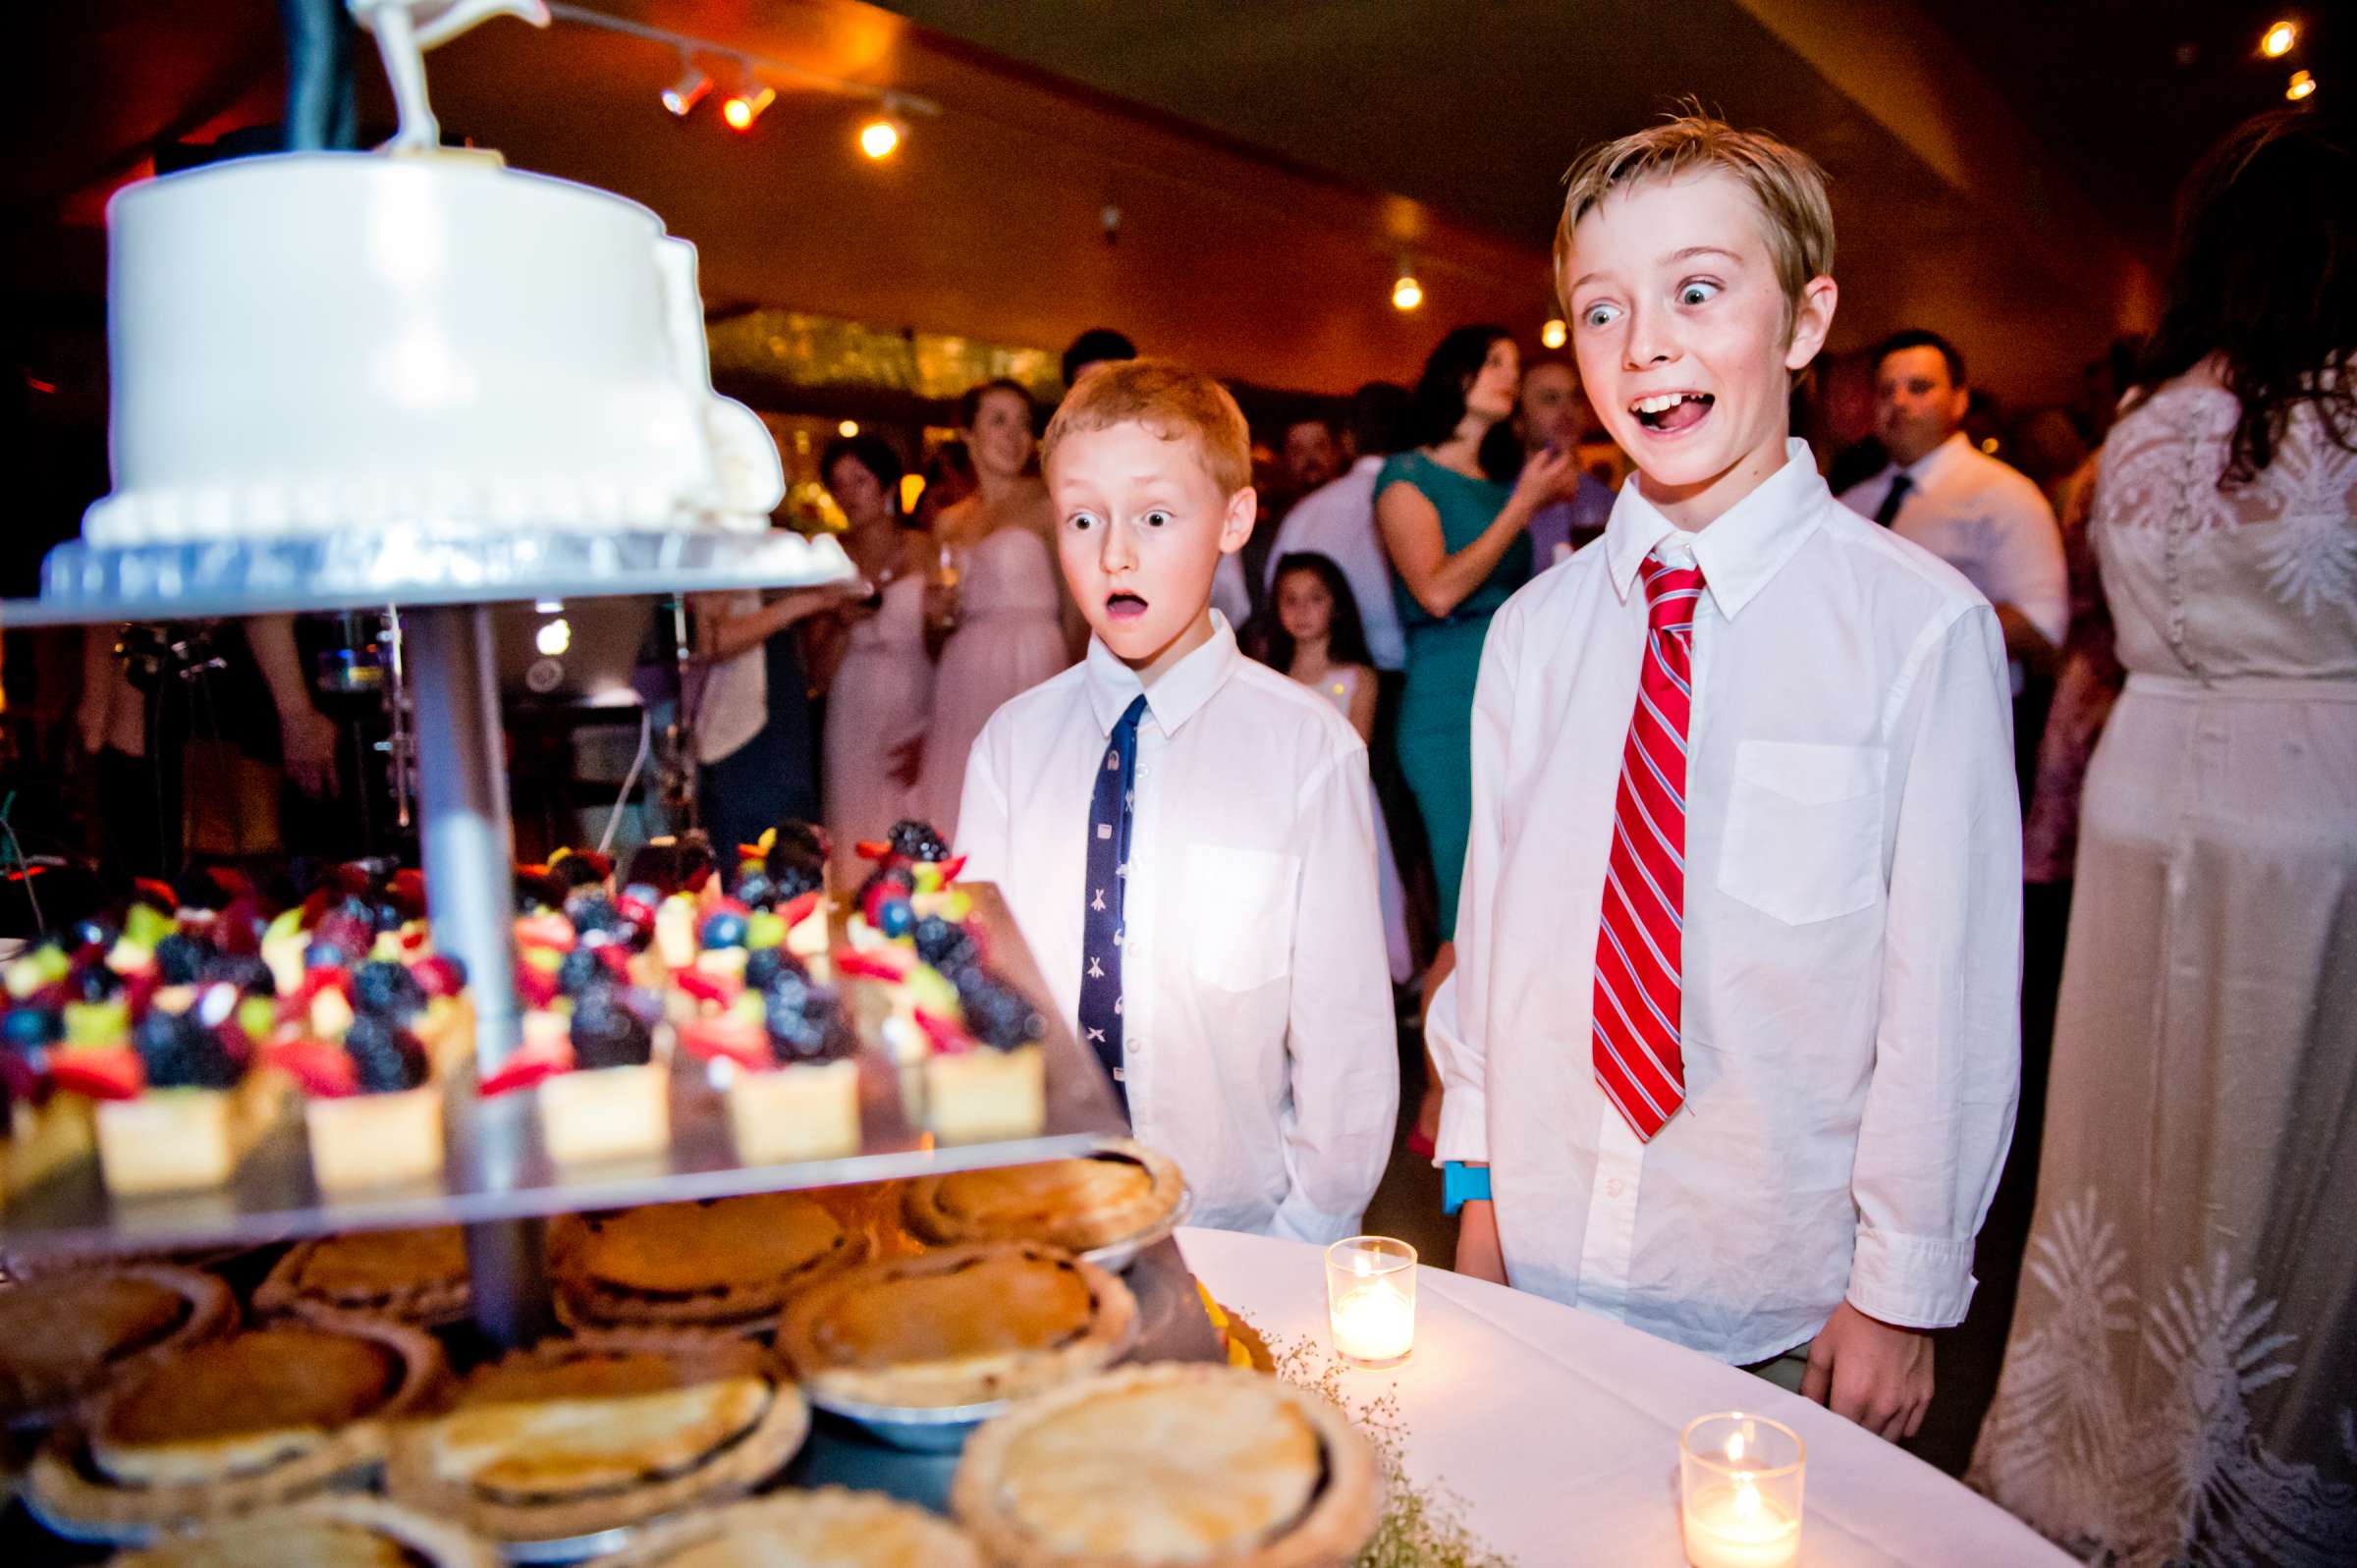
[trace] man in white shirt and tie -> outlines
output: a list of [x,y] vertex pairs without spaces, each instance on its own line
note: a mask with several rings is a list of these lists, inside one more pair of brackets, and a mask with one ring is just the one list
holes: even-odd
[[2059,527],[2046,496],[2029,477],[1976,449],[1962,430],[1970,394],[1959,351],[1936,333],[1910,328],[1887,338],[1877,351],[1875,399],[1877,432],[1891,455],[1890,465],[1841,494],[1840,502],[1954,566],[1996,607],[2019,692],[2023,671],[2043,671],[2067,630],[2068,584]]

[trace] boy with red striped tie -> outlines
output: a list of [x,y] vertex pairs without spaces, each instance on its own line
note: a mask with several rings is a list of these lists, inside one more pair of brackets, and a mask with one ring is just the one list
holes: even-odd
[[1960,1323],[1972,1293],[1971,1254],[2010,1135],[2018,1082],[2019,838],[2002,636],[1991,606],[1952,568],[1839,507],[1787,428],[1789,382],[1821,347],[1836,309],[1832,222],[1820,170],[1773,137],[1684,117],[1592,150],[1573,167],[1555,261],[1584,386],[1635,467],[1600,542],[1521,591],[1492,622],[1472,721],[1474,809],[1453,975],[1429,1023],[1447,1090],[1439,1149],[1462,1221],[1457,1268],[1612,1316],[1769,1377],[1894,1439],[1914,1432],[1933,1392],[1930,1330]]

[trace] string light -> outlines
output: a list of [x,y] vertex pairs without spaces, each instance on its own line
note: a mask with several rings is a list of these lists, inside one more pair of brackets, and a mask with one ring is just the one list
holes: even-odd
[[710,76],[683,55],[682,74],[677,82],[663,90],[661,98],[665,108],[675,116],[685,118],[711,91],[714,84]]
[[862,152],[872,160],[882,160],[895,153],[903,138],[904,133],[900,125],[890,116],[873,118],[862,126],[858,134],[858,143]]
[[721,109],[723,119],[731,128],[741,133],[749,130],[758,118],[775,99],[776,89],[766,84],[748,82],[730,94],[723,102]]
[[838,424],[838,434],[847,440],[858,436],[860,426],[856,420],[845,419]]
[[1424,293],[1406,261],[1402,259],[1392,290],[1391,300],[1396,309],[1404,312],[1412,312],[1423,303]]
[[1561,350],[1567,341],[1567,324],[1560,318],[1552,318],[1544,323],[1540,336],[1543,347],[1549,350]]
[[2290,52],[2298,40],[2298,28],[2291,20],[2281,20],[2273,24],[2263,35],[2260,46],[2263,56],[2272,59],[2279,58]]
[[926,482],[922,474],[910,472],[903,475],[900,484],[901,503],[904,514],[914,515],[926,486]]
[[2286,88],[2285,97],[2294,102],[2307,98],[2317,90],[2317,81],[2309,71],[2302,70],[2293,74]]

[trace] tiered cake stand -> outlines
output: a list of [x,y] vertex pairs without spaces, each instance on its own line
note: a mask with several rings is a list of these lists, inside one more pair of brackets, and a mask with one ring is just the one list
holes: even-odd
[[[513,983],[511,837],[504,752],[489,630],[489,606],[503,602],[816,585],[850,579],[853,568],[834,540],[661,531],[484,536],[422,528],[402,534],[101,549],[67,543],[47,558],[41,598],[0,604],[0,626],[201,619],[399,606],[414,699],[424,868],[435,945],[466,961],[477,1015],[477,1071],[491,1072],[518,1044],[519,1012]],[[466,1225],[477,1326],[497,1343],[527,1341],[549,1324],[543,1232],[546,1216],[585,1210],[862,1182],[1075,1156],[1125,1130],[1103,1072],[1064,1026],[995,890],[975,889],[994,962],[1047,1016],[1048,1123],[1035,1139],[942,1147],[905,1120],[892,1070],[872,1051],[862,1064],[863,1153],[850,1159],[784,1164],[740,1164],[718,1097],[676,1089],[673,1145],[665,1157],[561,1169],[545,1157],[525,1095],[483,1102],[457,1086],[443,1179],[358,1196],[323,1197],[312,1183],[299,1126],[284,1128],[251,1153],[225,1189],[140,1200],[111,1199],[92,1168],[65,1172],[0,1209],[0,1236],[11,1249],[141,1250],[266,1244],[323,1232],[445,1223]],[[1218,1346],[1175,1245],[1166,1240],[1142,1253],[1128,1275],[1144,1321],[1139,1359],[1217,1359]],[[955,1455],[904,1454],[821,1427],[793,1470],[793,1479],[880,1488],[938,1507]]]

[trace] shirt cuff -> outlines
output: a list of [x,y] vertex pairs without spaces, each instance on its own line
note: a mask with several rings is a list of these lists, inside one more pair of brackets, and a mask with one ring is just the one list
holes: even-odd
[[1325,1246],[1359,1233],[1363,1219],[1363,1211],[1346,1215],[1327,1215],[1315,1209],[1303,1199],[1297,1188],[1287,1196],[1270,1221],[1270,1233],[1278,1238],[1304,1242]]
[[1447,1089],[1443,1102],[1441,1120],[1432,1163],[1436,1166],[1449,1162],[1485,1163],[1489,1161],[1485,1090],[1461,1082]]
[[1963,1322],[1977,1282],[1971,1272],[1973,1242],[1880,1231],[1859,1226],[1846,1299],[1865,1315],[1897,1326],[1922,1329],[1947,1328]]

